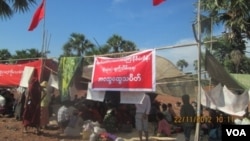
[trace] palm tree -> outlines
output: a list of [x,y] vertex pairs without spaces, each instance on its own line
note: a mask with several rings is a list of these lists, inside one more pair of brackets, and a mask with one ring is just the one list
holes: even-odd
[[[201,67],[200,65],[201,72],[205,73],[204,74],[204,77],[206,80],[207,76],[207,75],[205,71],[205,60],[204,62],[205,54],[203,53],[201,53],[201,58],[200,63]],[[195,71],[198,72],[198,60],[194,60],[193,65]]]
[[23,13],[28,11],[30,6],[34,4],[36,4],[36,0],[0,0],[0,18],[4,19],[11,18],[14,14],[16,12],[21,12]]
[[121,48],[120,48],[123,42],[123,40],[121,36],[117,35],[114,35],[108,39],[107,44],[111,47],[109,48],[113,50],[110,52],[117,53],[121,52]]
[[230,54],[230,55],[232,61],[235,66],[236,73],[240,72],[237,70],[239,70],[239,66],[241,62],[241,61],[243,58],[243,54],[238,50],[233,50]]
[[93,64],[94,60],[94,57],[92,56],[97,55],[107,54],[109,49],[104,47],[95,48],[91,48],[91,50],[86,51],[85,55],[86,55],[83,61],[83,64],[87,65],[92,64]]
[[[213,20],[213,24],[217,25],[221,24],[225,27],[228,37],[232,43],[236,44],[236,47],[245,43],[243,39],[243,38],[248,37],[246,38],[250,39],[250,23],[249,25],[250,19],[250,13],[249,15],[250,9],[250,1],[244,0],[236,0],[232,1],[226,0],[201,0],[201,7],[202,15],[208,18],[212,18]],[[210,27],[206,27],[208,28],[212,27],[208,25]]]
[[107,47],[108,45],[110,49],[110,53],[118,53],[123,52],[136,51],[138,50],[136,46],[133,42],[125,40],[120,36],[115,34],[107,40]]
[[197,72],[198,70],[198,60],[194,60],[193,65],[195,71]]
[[64,56],[81,56],[86,55],[86,52],[92,48],[94,47],[94,43],[93,45],[88,39],[87,40],[83,34],[76,33],[72,33],[70,39],[69,37],[69,41],[63,46]]
[[183,70],[183,68],[188,66],[188,62],[187,64],[186,60],[182,59],[176,62],[178,63],[176,64],[178,68],[179,67],[182,72]]
[[135,44],[136,43],[134,43],[130,41],[124,40],[122,45],[121,48],[122,48],[124,52],[135,51],[139,50],[137,49]]

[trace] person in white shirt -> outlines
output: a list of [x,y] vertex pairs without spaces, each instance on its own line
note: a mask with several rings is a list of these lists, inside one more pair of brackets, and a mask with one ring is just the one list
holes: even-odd
[[69,110],[68,106],[69,108],[70,102],[68,101],[64,101],[62,106],[58,109],[57,120],[57,121],[62,133],[63,133],[64,130],[67,126],[69,121],[70,115]]
[[1,95],[0,96],[0,106],[3,107],[5,106],[6,102],[5,98]]
[[146,140],[147,141],[148,141],[149,134],[148,133],[148,117],[151,107],[151,102],[150,98],[146,93],[141,104],[135,104],[136,109],[135,122],[136,128],[138,131],[140,141],[142,141],[142,132],[144,132]]
[[0,96],[0,114],[3,114],[4,112],[5,107],[4,109],[4,107],[6,103],[6,102],[5,98],[1,95]]

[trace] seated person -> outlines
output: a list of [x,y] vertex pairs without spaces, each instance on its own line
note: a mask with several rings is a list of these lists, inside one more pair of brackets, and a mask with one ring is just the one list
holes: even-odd
[[109,109],[106,114],[103,120],[103,128],[105,128],[107,132],[112,133],[116,132],[117,130],[117,121],[115,116],[115,112],[114,109]]
[[102,123],[102,117],[99,111],[98,112],[98,108],[97,105],[94,105],[90,106],[89,110],[91,117],[92,121],[96,122],[96,121],[100,123]]
[[156,117],[158,121],[157,134],[157,136],[161,137],[170,136],[171,134],[171,126],[166,120],[163,113],[159,112],[157,113],[157,117]]
[[173,122],[176,116],[176,114],[173,108],[171,103],[168,103],[167,106],[167,110],[169,114],[170,112],[171,117],[171,121],[168,122],[172,124],[173,123],[175,122]]
[[78,110],[74,110],[72,115],[71,115],[67,126],[64,131],[64,134],[67,136],[80,136],[81,130],[82,132],[82,127],[84,122],[81,116],[81,114]]
[[57,121],[61,132],[63,133],[64,129],[67,127],[69,120],[70,115],[69,110],[70,103],[69,101],[65,101],[61,104],[63,105],[58,109],[57,116]]
[[165,117],[165,119],[169,122],[167,123],[172,123],[173,120],[172,117],[171,113],[168,111],[167,106],[166,104],[162,104],[161,106],[162,108],[162,112]]
[[127,109],[127,105],[123,104],[120,104],[117,110],[116,116],[118,129],[122,131],[129,132],[132,130],[132,121],[130,115],[128,113],[129,109]]

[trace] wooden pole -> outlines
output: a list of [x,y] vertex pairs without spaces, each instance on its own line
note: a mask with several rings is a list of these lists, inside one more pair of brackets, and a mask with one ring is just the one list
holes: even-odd
[[[198,85],[197,102],[197,109],[196,113],[197,112],[196,116],[199,117],[200,117],[201,113],[201,30],[200,13],[200,0],[198,0],[198,6],[197,10],[198,8],[197,15],[197,25],[198,23],[197,29],[198,27],[197,32],[197,38],[198,54]],[[200,123],[198,122],[196,122],[195,132],[194,141],[199,141],[200,133]]]
[[[45,25],[46,21],[45,23],[46,19],[46,0],[44,0],[44,12],[43,25],[43,29],[42,33],[43,31],[42,35],[43,33],[42,38],[42,47],[41,51],[42,57],[46,57],[45,54],[45,48],[46,42],[45,44],[46,36]],[[39,82],[43,81],[43,75],[44,67],[44,63],[45,63],[43,58],[40,60],[42,61],[41,68],[40,77]]]

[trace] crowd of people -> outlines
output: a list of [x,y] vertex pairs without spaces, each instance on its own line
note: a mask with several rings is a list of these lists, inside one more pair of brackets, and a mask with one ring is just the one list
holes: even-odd
[[[98,123],[107,133],[114,134],[118,132],[130,132],[134,128],[137,130],[140,141],[142,141],[144,134],[147,141],[149,138],[149,124],[153,124],[154,136],[163,137],[172,137],[175,132],[183,132],[185,137],[185,141],[189,141],[192,132],[195,128],[195,121],[184,120],[192,117],[196,117],[196,108],[197,104],[194,102],[190,102],[189,95],[183,95],[181,104],[179,106],[179,113],[177,114],[173,107],[172,103],[161,103],[151,98],[149,94],[145,94],[144,98],[141,104],[122,104],[111,98],[107,99],[103,102],[99,102],[87,100],[85,97],[77,97],[73,100],[60,101],[60,97],[56,100],[53,91],[47,90],[47,84],[46,80],[41,83],[36,79],[32,79],[28,88],[17,88],[18,96],[16,96],[9,90],[2,90],[0,97],[0,108],[1,114],[6,114],[17,119],[16,120],[22,121],[23,129],[23,133],[30,133],[29,129],[35,129],[35,133],[39,134],[46,129],[52,116],[55,116],[58,125],[59,133],[69,136],[80,136],[80,134],[83,130],[84,121],[92,121]],[[218,123],[218,116],[229,116],[215,110],[207,109],[211,118],[211,122],[207,122],[201,124],[201,129],[206,134],[212,136],[212,131],[218,131],[221,123]],[[56,110],[50,107],[56,103],[60,105]],[[219,140],[220,136],[215,138]]]

